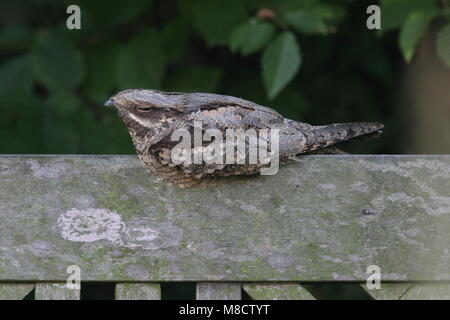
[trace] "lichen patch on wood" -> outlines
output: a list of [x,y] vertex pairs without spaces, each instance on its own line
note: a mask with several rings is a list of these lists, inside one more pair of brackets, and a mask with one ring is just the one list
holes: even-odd
[[181,231],[167,225],[162,225],[158,223],[156,228],[141,225],[133,222],[129,225],[122,221],[122,216],[115,212],[102,208],[80,209],[72,208],[60,215],[57,220],[56,224],[63,238],[70,241],[79,242],[90,242],[103,240],[107,240],[117,246],[129,248],[140,248],[153,250],[172,245],[176,245],[181,240]]
[[209,281],[366,281],[367,267],[374,264],[380,267],[383,281],[450,281],[450,236],[450,156],[303,156],[296,162],[283,167],[276,176],[237,177],[224,180],[213,187],[181,189],[158,182],[145,172],[135,156],[16,156],[2,155],[0,161],[0,278],[4,281],[66,281],[68,265],[79,265],[84,281]]

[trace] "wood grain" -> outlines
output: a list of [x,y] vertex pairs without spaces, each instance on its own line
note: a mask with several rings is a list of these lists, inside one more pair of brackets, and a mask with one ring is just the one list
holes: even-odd
[[34,288],[34,284],[14,283],[0,283],[0,300],[21,300],[25,298]]
[[146,174],[135,156],[4,156],[0,157],[0,277],[1,281],[65,281],[68,275],[65,271],[70,264],[80,266],[82,281],[149,281],[366,281],[368,265],[380,266],[383,281],[419,281],[450,280],[449,266],[450,262],[450,156],[304,156],[297,162],[283,167],[277,175],[226,179],[214,187],[183,189],[156,182],[153,177]]
[[37,283],[35,291],[35,300],[80,300],[80,290],[74,289],[70,289],[67,287],[65,282],[59,282],[57,283]]
[[202,283],[197,283],[196,290],[196,299],[199,300],[241,300],[241,285],[238,283],[204,283],[200,282]]
[[252,299],[257,300],[316,300],[305,288],[298,284],[246,284],[242,286],[245,292],[246,291]]
[[161,300],[161,289],[159,284],[149,283],[117,283],[115,289],[115,299],[118,300]]

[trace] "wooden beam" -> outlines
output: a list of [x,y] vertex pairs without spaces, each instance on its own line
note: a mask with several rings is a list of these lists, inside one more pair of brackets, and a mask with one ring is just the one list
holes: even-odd
[[381,300],[450,300],[450,283],[381,283],[380,289],[373,289],[369,290],[366,285],[361,285],[374,299]]
[[23,299],[34,289],[35,285],[30,283],[0,283],[0,300],[21,300]]
[[80,300],[80,290],[76,289],[72,289],[68,288],[65,282],[58,282],[56,283],[37,283],[35,291],[35,300]]
[[115,289],[115,299],[118,300],[161,300],[161,289],[159,284],[151,283],[117,283]]
[[80,266],[82,281],[274,281],[366,281],[368,265],[380,266],[382,281],[410,281],[449,280],[450,249],[450,156],[307,156],[281,169],[278,175],[230,178],[208,188],[181,189],[158,182],[147,174],[135,156],[4,156],[0,157],[0,265],[0,280],[5,281],[66,281],[68,265]]
[[315,300],[314,296],[311,295],[304,287],[299,284],[246,284],[242,287],[249,295],[252,299],[257,300]]
[[238,283],[197,283],[196,288],[196,299],[199,300],[241,300],[241,285]]

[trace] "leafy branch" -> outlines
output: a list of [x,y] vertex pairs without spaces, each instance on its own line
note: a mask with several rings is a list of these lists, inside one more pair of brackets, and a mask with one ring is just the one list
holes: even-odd
[[408,1],[396,0],[381,0],[382,32],[399,29],[398,44],[407,63],[411,62],[417,47],[430,25],[435,19],[440,18],[445,22],[440,28],[436,37],[436,52],[443,63],[450,67],[450,6],[450,2],[446,0],[431,1],[427,0],[412,0]]

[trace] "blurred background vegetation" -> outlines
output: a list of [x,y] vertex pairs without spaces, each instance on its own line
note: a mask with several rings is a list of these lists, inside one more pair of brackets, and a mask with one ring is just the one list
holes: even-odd
[[[351,145],[345,150],[361,153],[450,153],[450,0],[234,0],[138,0],[122,1],[100,0],[2,0],[0,6],[0,153],[132,154],[134,150],[125,128],[114,111],[102,106],[109,96],[123,89],[144,88],[186,92],[212,92],[237,96],[274,108],[286,117],[315,124],[354,121],[381,121],[387,126],[382,137],[373,141]],[[319,286],[311,289],[320,297],[365,297],[344,287],[331,289]],[[381,30],[370,30],[366,27],[367,7],[377,3],[381,8]],[[67,7],[73,3],[81,7],[81,30],[67,30]],[[172,290],[168,283],[166,297],[194,296],[194,286],[185,284],[184,289]],[[93,286],[91,297],[110,297],[113,287],[96,293]]]
[[[126,154],[134,152],[126,131],[113,111],[103,107],[104,100],[120,90],[131,88],[146,88],[190,92],[212,92],[242,97],[274,108],[287,117],[316,124],[352,121],[381,121],[387,126],[383,137],[369,143],[354,144],[349,151],[374,153],[447,152],[450,144],[447,88],[449,82],[446,64],[450,65],[449,1],[411,0],[353,1],[349,0],[154,0],[110,1],[69,0],[2,0],[0,7],[0,133],[2,138],[0,153],[51,153]],[[367,6],[376,3],[381,6],[382,30],[367,30]],[[66,26],[66,7],[76,3],[81,9],[81,30],[68,30]],[[418,64],[416,55],[428,35],[432,38],[426,46],[431,52],[416,69],[404,63]],[[432,74],[421,83],[407,81],[429,70],[430,61],[434,61],[437,71],[444,79]],[[425,87],[432,79],[439,79],[441,90]],[[413,103],[424,100],[426,111],[415,107]],[[430,119],[418,130],[424,117]],[[417,92],[425,92],[425,96],[416,97]],[[427,94],[434,98],[431,106]],[[430,140],[436,146],[429,149]]]

